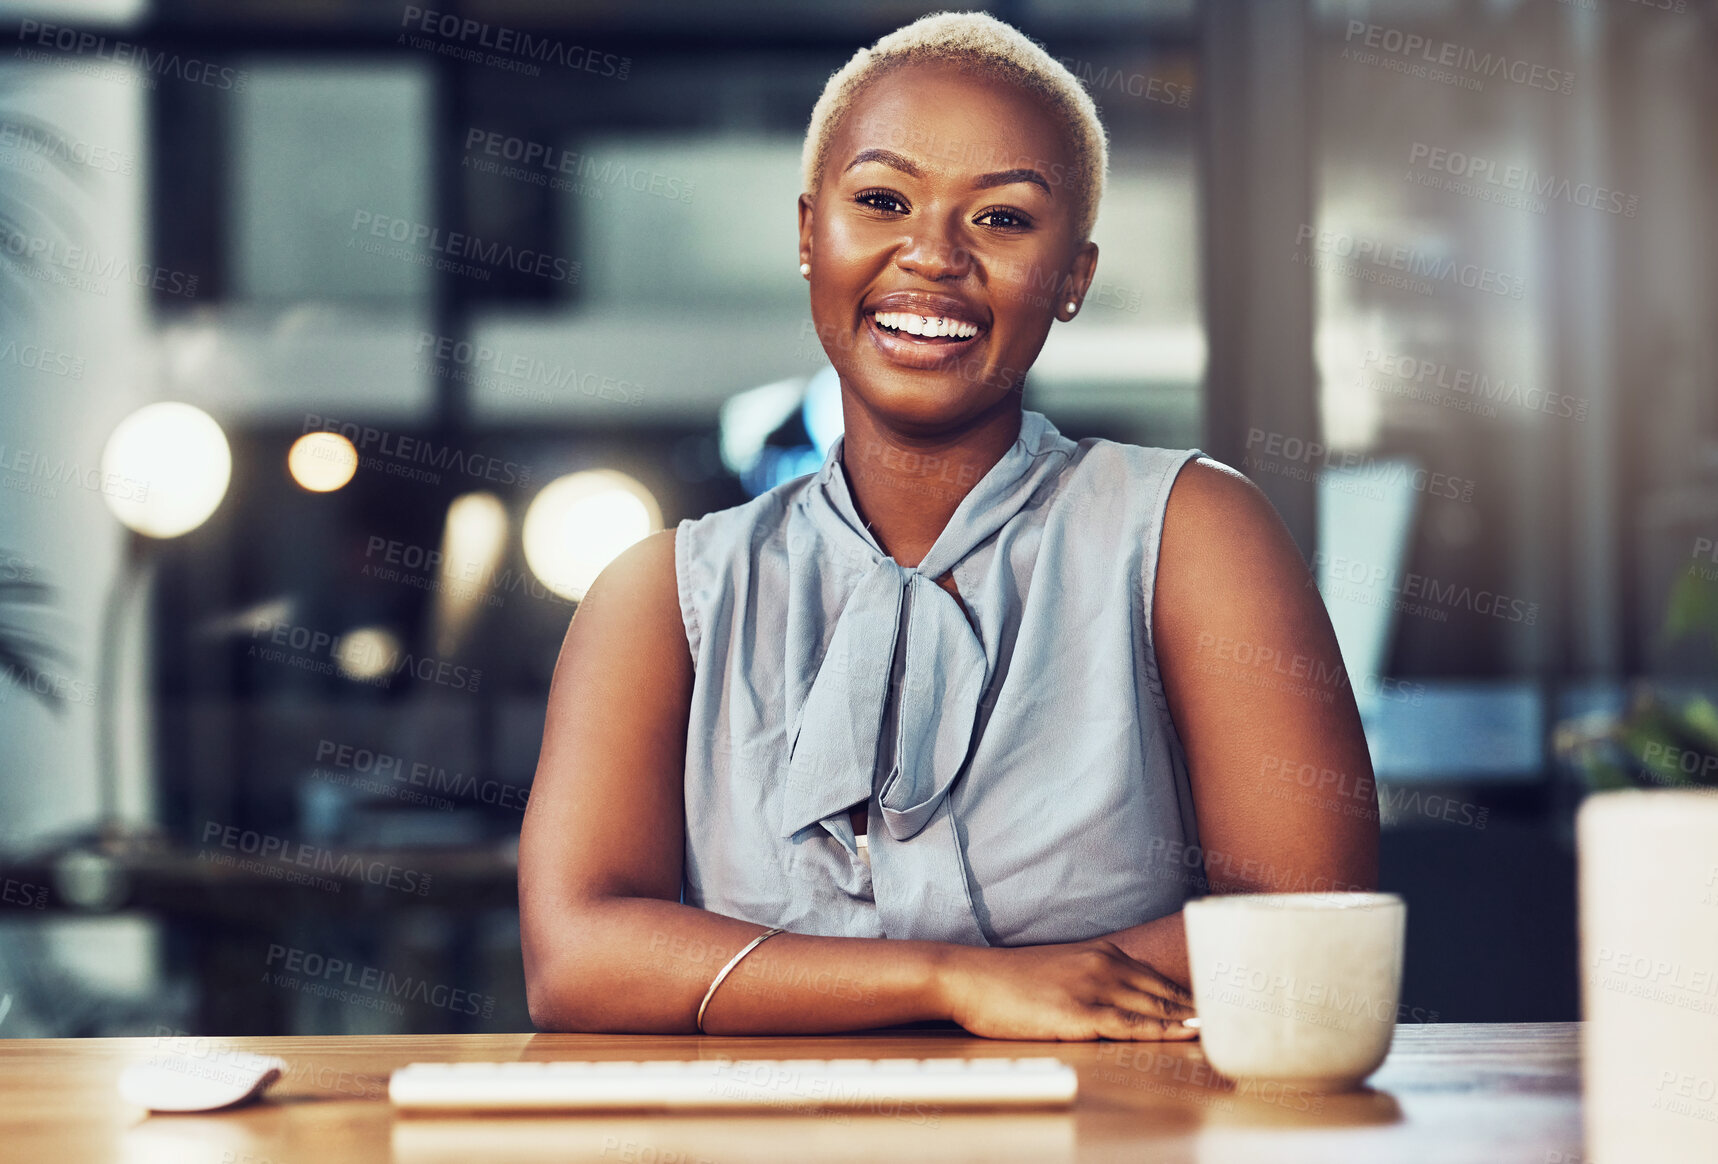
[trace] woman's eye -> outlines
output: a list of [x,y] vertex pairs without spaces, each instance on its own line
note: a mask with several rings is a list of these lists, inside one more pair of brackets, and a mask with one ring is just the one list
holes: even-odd
[[[1016,231],[1030,229],[1033,224],[1024,214],[1010,209],[995,208],[983,212],[974,220],[976,224],[1006,231]],[[901,214],[909,212],[907,205],[901,197],[887,190],[868,190],[855,195],[854,203],[889,214]]]
[[[1032,226],[1031,222],[1022,215],[1014,211],[1003,209],[992,209],[982,213],[977,220],[978,224],[991,226],[1001,229],[1023,229]],[[1003,221],[986,221],[999,219]]]
[[861,193],[854,198],[856,203],[877,209],[892,212],[904,212],[906,208],[902,200],[895,195],[886,191],[867,191]]

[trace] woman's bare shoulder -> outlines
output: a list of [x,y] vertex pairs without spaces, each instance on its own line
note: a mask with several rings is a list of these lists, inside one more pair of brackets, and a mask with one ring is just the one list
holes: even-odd
[[1245,609],[1268,618],[1271,612],[1298,611],[1317,595],[1307,591],[1309,576],[1304,560],[1282,520],[1264,493],[1243,474],[1207,456],[1191,460],[1178,475],[1167,501],[1157,573],[1157,615],[1174,623],[1189,615],[1202,626]]
[[681,620],[676,561],[677,529],[668,528],[649,535],[625,550],[605,567],[580,602],[573,621],[575,631],[612,631],[638,637],[640,646],[649,647],[669,638],[678,640],[679,649],[684,650],[684,632]]
[[1224,530],[1209,526],[1211,522],[1241,521],[1245,531],[1258,524],[1281,526],[1280,518],[1262,491],[1244,474],[1209,456],[1199,455],[1184,466],[1171,489],[1166,512],[1166,523],[1173,522],[1223,537]]
[[569,628],[558,672],[579,666],[581,658],[609,671],[635,664],[679,670],[683,658],[687,674],[692,668],[680,608],[680,591],[675,568],[675,529],[664,529],[636,542],[607,564],[581,600]]

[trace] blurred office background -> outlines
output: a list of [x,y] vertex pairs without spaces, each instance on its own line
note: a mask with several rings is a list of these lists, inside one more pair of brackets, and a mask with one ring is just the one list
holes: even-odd
[[[729,505],[815,467],[841,423],[796,268],[794,203],[803,128],[824,79],[855,50],[932,6],[852,0],[577,4],[535,0],[7,0],[0,11],[0,714],[0,1035],[524,1030],[513,860],[557,648],[584,581],[642,532]],[[1576,1018],[1571,807],[1594,785],[1715,781],[1718,540],[1718,9],[1708,0],[1223,0],[1026,0],[989,7],[1042,42],[1090,87],[1112,136],[1112,178],[1095,234],[1103,256],[1087,311],[1048,340],[1026,396],[1070,435],[1206,449],[1266,488],[1317,570],[1363,710],[1383,797],[1385,884],[1410,900],[1409,1017],[1491,1021]]]

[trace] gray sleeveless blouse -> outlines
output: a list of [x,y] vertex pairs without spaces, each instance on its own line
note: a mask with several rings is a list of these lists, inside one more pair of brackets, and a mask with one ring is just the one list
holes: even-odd
[[[1065,438],[1043,414],[1024,408],[1019,438],[963,500],[919,566],[906,569],[887,556],[855,511],[837,438],[819,472],[787,482],[744,504],[678,523],[675,551],[679,600],[695,670],[685,767],[684,902],[718,913],[806,934],[940,940],[972,945],[1025,945],[1086,940],[1172,913],[1204,888],[1186,761],[1167,709],[1151,640],[1152,600],[1163,513],[1176,474],[1200,452]],[[869,861],[857,847],[847,809],[867,804]],[[935,579],[950,571],[975,625]]]

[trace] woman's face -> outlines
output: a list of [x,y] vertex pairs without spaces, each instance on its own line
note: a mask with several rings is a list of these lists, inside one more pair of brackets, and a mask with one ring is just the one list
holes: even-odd
[[1027,93],[940,66],[913,65],[883,75],[860,93],[832,140],[816,202],[800,197],[800,259],[810,265],[812,321],[844,387],[860,404],[901,430],[928,433],[958,427],[1019,389],[1055,318],[1068,319],[1067,303],[1081,300],[1096,268],[1097,247],[1075,236],[1076,197],[1073,152],[1065,129]]

